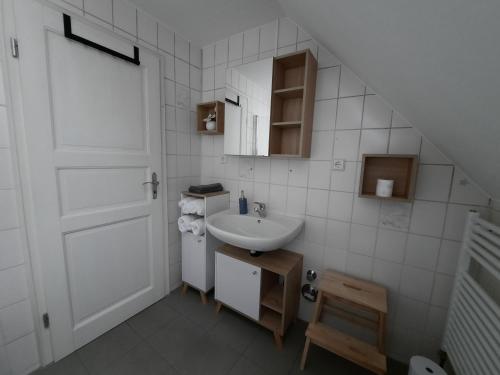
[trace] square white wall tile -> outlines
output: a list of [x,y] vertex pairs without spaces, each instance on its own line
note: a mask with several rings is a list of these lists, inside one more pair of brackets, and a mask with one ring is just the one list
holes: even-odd
[[477,205],[484,206],[488,206],[489,197],[472,181],[463,173],[460,169],[456,168],[453,178],[452,189],[450,198],[450,202],[456,203]]
[[454,278],[451,276],[439,274],[436,274],[435,278],[434,289],[433,288],[431,303],[434,305],[446,308],[449,304],[452,291],[453,287]]
[[277,25],[276,21],[275,21],[262,25],[260,28],[260,45],[259,49],[260,53],[273,50],[276,48],[276,37]]
[[400,283],[402,266],[396,263],[376,259],[374,260],[373,269],[372,280],[377,283],[382,285],[389,289],[389,291],[394,293],[398,292]]
[[189,62],[189,56],[190,50],[188,41],[177,34],[175,34],[175,54],[176,58],[179,58],[187,62]]
[[309,189],[308,194],[306,214],[308,215],[320,217],[326,217],[328,209],[328,191],[324,190],[313,189]]
[[[9,361],[7,355],[6,348],[2,345],[0,340],[0,375],[11,375],[11,371]],[[1,336],[0,339],[1,341]]]
[[420,165],[418,171],[415,196],[417,199],[439,201],[446,202],[448,199],[453,173],[453,166],[424,165]]
[[449,204],[447,209],[445,226],[443,238],[450,239],[460,241],[462,240],[465,228],[467,215],[471,209],[477,210],[477,207],[453,204]]
[[352,215],[352,210],[353,194],[351,193],[331,191],[330,193],[328,205],[328,216],[329,218],[348,222],[351,221]]
[[349,250],[360,254],[372,256],[374,252],[376,241],[377,231],[376,227],[374,227],[356,224],[352,224],[350,234],[350,241]]
[[421,332],[425,329],[426,320],[428,308],[427,304],[422,302],[416,301],[412,299],[404,297],[400,297],[398,301],[397,310],[397,315],[396,324],[399,328],[407,330],[415,330]]
[[354,200],[352,221],[359,224],[371,225],[375,226],[378,224],[380,208],[380,201],[376,199],[372,199],[366,198],[355,197]]
[[84,5],[84,10],[94,16],[99,18],[104,21],[111,24],[113,17],[113,9],[112,0],[85,0]]
[[370,95],[365,97],[365,101],[363,119],[363,128],[389,128],[391,124],[391,119],[392,109],[377,95]]
[[339,67],[330,67],[332,68],[319,69],[317,73],[316,90],[315,100],[328,99],[333,99],[338,97],[339,74],[340,70]]
[[419,301],[428,303],[430,301],[434,279],[434,274],[433,272],[409,266],[404,266],[403,268],[400,289],[401,294]]
[[247,57],[257,55],[259,51],[259,28],[253,28],[255,29],[251,29],[244,32],[243,43],[243,57]]
[[332,151],[333,145],[333,131],[322,131],[318,132],[314,130],[312,134],[311,149],[311,160],[331,160]]
[[349,69],[343,64],[341,69],[340,84],[340,92],[339,96],[342,97],[356,96],[360,96],[364,95],[365,90],[365,86],[363,82]]
[[407,237],[407,233],[383,229],[379,229],[376,246],[375,257],[381,259],[388,261],[399,263],[403,263],[405,256],[405,249]]
[[338,249],[331,247],[326,246],[325,250],[324,259],[324,267],[335,270],[341,272],[345,272],[346,265],[347,261],[347,256],[348,252],[346,250]]
[[8,230],[0,231],[0,247],[2,250],[0,253],[0,270],[12,267],[18,265],[22,264],[24,261],[23,250],[20,235],[19,229]]
[[309,168],[309,176],[308,187],[310,188],[325,189],[329,189],[331,168],[331,161],[311,161]]
[[176,82],[188,87],[189,87],[189,64],[184,61],[177,58],[175,58],[175,78]]
[[210,67],[210,68],[203,69],[202,76],[202,87],[203,91],[212,90],[214,90],[215,86],[215,74],[214,67]]
[[277,184],[286,185],[288,180],[289,168],[289,161],[286,159],[276,159],[272,158],[271,161],[271,168],[270,183]]
[[391,130],[390,134],[389,153],[398,154],[414,154],[418,155],[419,153],[421,141],[421,136],[412,128],[396,128]]
[[322,246],[325,245],[326,235],[326,218],[321,218],[310,216],[306,216],[305,221],[305,239],[306,243],[314,243]]
[[204,68],[213,67],[215,64],[215,44],[209,44],[211,45],[204,46],[202,49],[202,67]]
[[349,243],[350,223],[346,222],[334,220],[327,220],[326,239],[326,246],[331,248],[344,250],[348,249]]
[[332,170],[331,181],[331,189],[336,191],[353,192],[355,186],[358,163],[356,162],[344,162],[345,169],[342,171],[336,170]]
[[461,248],[461,242],[457,241],[443,240],[440,247],[437,268],[436,270],[439,272],[451,275],[455,275],[456,271]]
[[256,158],[255,163],[255,168],[254,175],[255,181],[265,182],[269,182],[270,178],[270,170],[271,160],[268,158]]
[[155,20],[147,14],[139,10],[137,11],[138,29],[138,37],[142,40],[153,46],[157,47],[157,24]]
[[395,111],[393,111],[391,125],[393,128],[398,127],[409,127],[411,126],[409,122],[399,113]]
[[243,33],[233,34],[229,39],[229,53],[228,57],[229,61],[232,61],[240,59],[243,57]]
[[307,40],[309,41],[305,41],[297,43],[297,51],[309,49],[312,55],[317,59],[318,59],[318,47],[317,43],[312,40]]
[[309,165],[310,161],[300,160],[289,160],[289,168],[288,185],[301,187],[305,187],[308,185]]
[[190,64],[196,66],[197,68],[201,68],[202,66],[202,53],[201,48],[200,48],[196,45],[192,43],[190,43],[190,55],[189,60]]
[[355,161],[357,160],[360,135],[361,132],[358,130],[345,130],[341,131],[335,131],[335,141],[333,153],[334,159],[343,159],[347,161]]
[[410,227],[410,231],[413,233],[440,237],[444,224],[446,209],[446,204],[434,202],[415,201],[414,204]]
[[316,101],[315,104],[314,111],[313,130],[317,131],[324,130],[331,130],[335,129],[337,108],[337,104],[335,99],[331,100],[326,100]]
[[[0,147],[8,147],[10,143],[9,138],[7,115],[6,108],[1,106],[0,107]],[[1,84],[0,87],[1,89]]]
[[160,23],[158,26],[158,48],[164,51],[173,55],[175,52],[174,53],[175,39],[174,32],[171,31],[162,25]]
[[405,263],[413,266],[427,269],[433,271],[436,267],[439,251],[440,243],[440,239],[436,238],[418,235],[410,234],[408,238],[406,253]]
[[173,56],[165,54],[164,57],[165,78],[167,78],[173,81],[175,80],[175,60]]
[[0,149],[0,176],[2,177],[0,181],[0,189],[6,189],[14,187],[14,181],[11,156],[11,151],[8,149]]
[[113,5],[113,11],[114,25],[124,31],[132,35],[137,36],[137,23],[136,8],[133,4],[126,0],[114,0]]
[[215,44],[215,65],[221,64],[225,64],[227,62],[228,58],[228,39],[222,39],[224,40],[217,41]]
[[265,203],[269,202],[269,184],[267,183],[263,183],[255,182],[254,185],[254,198],[256,201]]
[[287,18],[280,18],[278,22],[279,22],[278,35],[278,48],[283,47],[298,43],[297,42],[298,28],[294,22]]
[[356,277],[367,279],[371,279],[372,274],[372,270],[373,258],[366,256],[350,252],[348,252],[347,255],[346,268],[346,272]]
[[387,153],[388,144],[389,136],[389,129],[368,129],[361,131],[360,149],[359,154],[359,159],[357,160],[362,160],[362,154],[382,154]]
[[286,212],[287,194],[287,187],[282,185],[270,185],[269,198],[269,209],[272,211],[282,212],[282,213]]
[[339,99],[338,106],[338,112],[336,128],[339,129],[360,129],[361,125],[363,109],[363,97],[351,97],[349,98],[343,98]]
[[379,221],[379,226],[388,229],[401,230],[405,231],[409,229],[411,209],[412,207],[410,203],[401,202],[397,202],[383,201],[381,205]]
[[298,215],[305,215],[307,196],[307,189],[299,187],[293,187],[289,186],[287,192],[287,198],[286,211],[291,214]]

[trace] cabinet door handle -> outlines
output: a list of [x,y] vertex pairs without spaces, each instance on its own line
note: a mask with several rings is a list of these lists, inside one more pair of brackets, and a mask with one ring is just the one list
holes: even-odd
[[252,274],[253,275],[257,275],[257,271],[253,271]]

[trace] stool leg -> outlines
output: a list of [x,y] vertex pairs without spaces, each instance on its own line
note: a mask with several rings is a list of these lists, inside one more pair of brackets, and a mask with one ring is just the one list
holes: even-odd
[[217,302],[216,305],[215,313],[218,314],[220,312],[222,305],[222,303],[221,302]]
[[182,292],[183,296],[184,295],[186,294],[188,289],[188,285],[187,283],[183,283]]
[[378,330],[378,338],[377,343],[378,349],[380,353],[385,353],[385,324],[386,314],[381,312],[379,313]]
[[306,337],[306,339],[302,356],[300,365],[300,369],[303,370],[304,370],[308,354],[308,352],[310,344],[310,338],[308,337]]
[[204,292],[200,291],[200,295],[202,303],[206,305],[208,302],[208,300],[206,294]]

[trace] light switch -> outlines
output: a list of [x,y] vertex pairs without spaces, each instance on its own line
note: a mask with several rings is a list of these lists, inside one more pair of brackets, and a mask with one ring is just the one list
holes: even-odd
[[332,169],[341,171],[345,170],[345,160],[341,159],[334,159],[333,161],[333,165]]

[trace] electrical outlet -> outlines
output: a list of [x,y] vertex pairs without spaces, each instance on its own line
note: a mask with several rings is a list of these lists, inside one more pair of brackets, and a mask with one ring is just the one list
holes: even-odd
[[345,170],[345,160],[341,159],[334,159],[333,161],[333,165],[332,169],[334,170],[343,171]]

